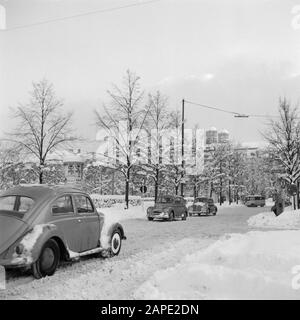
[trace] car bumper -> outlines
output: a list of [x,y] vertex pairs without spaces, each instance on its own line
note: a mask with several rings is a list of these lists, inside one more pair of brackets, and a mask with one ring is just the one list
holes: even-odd
[[27,267],[31,265],[33,262],[32,257],[30,256],[21,255],[19,256],[13,256],[12,258],[2,259],[0,257],[0,265],[4,267],[11,268]]
[[148,214],[148,217],[155,219],[169,219],[169,213],[161,212],[156,212]]
[[200,215],[203,214],[207,215],[209,212],[206,210],[190,210],[188,213],[191,215],[196,214]]

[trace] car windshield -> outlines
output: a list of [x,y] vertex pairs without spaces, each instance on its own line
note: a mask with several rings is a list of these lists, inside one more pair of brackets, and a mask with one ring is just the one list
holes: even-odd
[[195,202],[207,202],[210,200],[206,198],[197,198],[196,197]]
[[172,203],[173,201],[173,197],[169,196],[161,196],[163,197],[159,197],[157,202],[160,203]]
[[246,199],[246,201],[257,200],[264,200],[265,198],[261,196],[248,196]]
[[8,196],[0,197],[0,211],[5,211],[18,212],[23,214],[30,210],[34,204],[34,200],[28,197],[21,196],[17,195],[11,195],[13,196]]

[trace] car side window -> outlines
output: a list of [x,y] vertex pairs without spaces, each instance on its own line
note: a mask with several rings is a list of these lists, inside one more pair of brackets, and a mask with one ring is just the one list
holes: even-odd
[[181,204],[181,198],[175,198],[175,203],[176,205]]
[[74,213],[74,209],[71,196],[67,195],[69,196],[63,196],[59,198],[53,203],[52,208],[52,213],[56,215],[62,214],[73,213]]
[[77,207],[77,211],[79,214],[92,213],[94,212],[94,210],[91,202],[89,198],[83,195],[76,195],[74,196],[76,207]]

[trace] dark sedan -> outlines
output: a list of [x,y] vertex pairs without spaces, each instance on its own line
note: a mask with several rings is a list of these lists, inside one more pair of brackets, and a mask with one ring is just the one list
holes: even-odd
[[155,219],[163,220],[167,220],[171,221],[177,219],[175,218],[179,218],[183,220],[186,220],[187,214],[186,202],[184,198],[179,196],[165,195],[167,196],[160,196],[154,206],[147,209],[147,218],[151,221]]
[[61,260],[77,259],[82,256],[91,254],[116,255],[120,252],[122,239],[126,239],[121,225],[117,223],[106,226],[103,214],[98,212],[89,196],[79,189],[67,186],[53,186],[39,185],[37,186],[18,186],[0,194],[0,264],[6,268],[17,267],[31,268],[33,275],[38,278],[54,274]]
[[188,207],[188,212],[190,216],[195,215],[216,215],[217,211],[217,207],[214,203],[213,199],[212,198],[204,197],[197,197],[199,198],[195,198],[192,205]]

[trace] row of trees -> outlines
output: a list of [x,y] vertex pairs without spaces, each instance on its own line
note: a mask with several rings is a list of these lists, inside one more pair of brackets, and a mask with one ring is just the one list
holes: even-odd
[[[84,176],[87,183],[96,190],[100,175],[109,177],[114,171],[113,186],[116,180],[115,173],[117,172],[123,177],[125,200],[128,207],[130,184],[140,184],[142,180],[153,185],[155,200],[159,193],[172,189],[177,195],[181,182],[192,186],[195,196],[204,192],[210,195],[217,193],[221,202],[222,196],[225,192],[231,201],[237,200],[241,194],[272,192],[276,187],[278,171],[289,185],[298,184],[300,173],[299,158],[299,125],[296,109],[292,109],[285,99],[280,102],[279,119],[270,123],[269,130],[265,135],[270,147],[265,156],[255,156],[249,159],[237,146],[230,143],[216,145],[206,152],[205,165],[202,173],[187,177],[183,171],[180,157],[181,117],[180,112],[169,110],[168,99],[160,91],[146,95],[141,87],[140,77],[128,70],[123,79],[122,86],[113,85],[111,90],[107,91],[109,100],[101,112],[95,110],[95,119],[98,126],[113,143],[116,153],[111,153],[109,149],[98,153],[97,157],[106,163],[107,169],[100,161],[99,165],[89,165]],[[19,106],[13,110],[14,116],[18,123],[15,130],[7,136],[8,145],[2,143],[2,149],[0,153],[0,170],[2,185],[9,179],[12,184],[18,184],[23,176],[29,177],[26,181],[31,181],[31,177],[38,176],[39,183],[57,182],[65,179],[63,169],[50,165],[47,160],[50,153],[58,149],[68,148],[69,144],[78,139],[74,136],[71,125],[72,114],[63,112],[63,101],[57,98],[52,84],[45,80],[34,83],[28,104]],[[162,148],[163,134],[167,129],[175,133],[169,148]],[[24,164],[24,158],[34,158],[37,165],[27,168]],[[173,163],[164,163],[163,158],[172,154]],[[143,146],[148,145],[149,136],[151,148]]]
[[293,203],[294,209],[299,208],[299,199],[300,167],[300,125],[298,113],[298,106],[293,107],[289,101],[285,98],[279,100],[278,115],[276,118],[270,120],[267,131],[263,135],[269,146],[269,152],[272,156],[273,162],[273,170],[277,179],[280,183],[278,189],[279,195],[285,188],[285,192],[293,196]]

